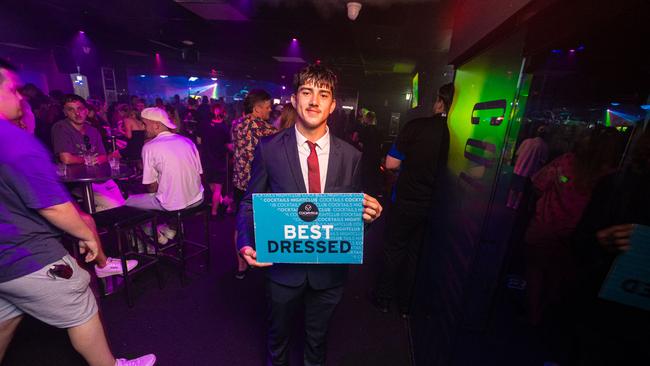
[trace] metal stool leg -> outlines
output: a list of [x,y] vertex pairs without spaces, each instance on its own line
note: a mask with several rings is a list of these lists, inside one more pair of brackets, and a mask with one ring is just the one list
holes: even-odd
[[[154,245],[154,254],[156,259],[159,259],[159,245],[157,231],[157,216],[156,216],[151,220],[152,233],[156,233],[153,235]],[[159,289],[163,289],[163,285],[159,262],[157,261],[155,265],[156,276],[157,278]]]
[[185,286],[186,282],[186,272],[185,274],[186,269],[185,248],[185,234],[184,232],[182,215],[179,211],[177,214],[177,221],[178,249],[181,270],[180,277],[182,286]]
[[123,271],[122,272],[124,283],[124,288],[125,294],[127,301],[128,306],[131,307],[133,306],[133,302],[130,295],[129,286],[128,270],[126,260],[127,259],[126,255],[127,251],[124,250],[122,237],[128,233],[124,233],[119,229],[117,229],[116,232],[118,248],[120,255],[122,266]]

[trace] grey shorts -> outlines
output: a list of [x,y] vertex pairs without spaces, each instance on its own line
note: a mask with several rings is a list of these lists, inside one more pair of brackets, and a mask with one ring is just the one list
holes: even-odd
[[[75,259],[67,255],[58,261],[49,264],[37,271],[19,278],[9,281],[0,284],[0,323],[9,320],[26,313],[50,325],[60,328],[69,328],[81,325],[90,320],[98,311],[97,303],[93,294],[89,287],[90,276],[87,271],[79,267]],[[53,264],[68,264],[73,270],[73,275],[70,279],[58,278],[52,278],[47,272]]]

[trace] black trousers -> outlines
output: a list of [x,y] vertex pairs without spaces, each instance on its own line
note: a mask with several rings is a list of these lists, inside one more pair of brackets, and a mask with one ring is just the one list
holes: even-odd
[[388,216],[386,231],[386,240],[383,251],[383,270],[380,274],[375,292],[376,296],[389,299],[396,297],[400,311],[406,312],[410,310],[411,299],[416,275],[419,255],[426,231],[429,217],[429,208],[422,208],[406,207],[397,203],[392,206]]
[[296,287],[289,287],[267,280],[266,287],[269,327],[267,344],[268,358],[267,364],[275,366],[284,365],[289,365],[289,343],[296,313],[299,313],[299,309],[304,305],[305,323],[304,365],[308,366],[325,365],[326,339],[330,319],[343,294],[343,286],[320,290],[313,289],[306,280],[303,285]]

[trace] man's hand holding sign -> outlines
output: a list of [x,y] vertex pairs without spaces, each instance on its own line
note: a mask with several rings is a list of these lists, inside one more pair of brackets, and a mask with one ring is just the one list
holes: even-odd
[[[294,254],[345,254],[350,252],[353,244],[348,240],[335,240],[333,233],[338,229],[338,225],[330,224],[326,222],[312,224],[306,223],[297,225],[287,224],[281,225],[282,237],[275,240],[263,240],[257,239],[258,245],[268,245],[264,248],[265,253]],[[366,223],[371,223],[381,216],[382,208],[377,199],[365,194],[360,199],[361,203],[359,207],[362,221]],[[250,246],[245,246],[240,250],[240,254],[252,267],[268,267],[273,263],[258,262],[257,257],[257,251]],[[302,204],[297,212],[303,221],[314,221],[318,215],[318,210],[314,211],[313,204],[307,206],[307,212]],[[279,212],[272,212],[266,217],[255,222],[260,222],[283,215]],[[319,202],[322,212],[329,212],[328,208]],[[340,208],[332,207],[332,214],[336,215]],[[287,209],[288,214],[294,213],[292,209]],[[284,208],[276,208],[282,211]]]

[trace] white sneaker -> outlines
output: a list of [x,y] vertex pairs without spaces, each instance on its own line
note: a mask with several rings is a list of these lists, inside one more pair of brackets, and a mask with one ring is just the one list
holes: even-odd
[[165,236],[162,232],[158,231],[158,244],[163,245],[167,244],[169,240],[167,236]]
[[152,366],[156,363],[156,358],[154,354],[148,354],[138,358],[130,360],[124,359],[116,359],[115,366]]
[[165,224],[160,224],[162,225],[158,225],[158,232],[163,234],[165,237],[169,239],[173,239],[175,236],[177,232],[176,230],[170,228],[169,226]]
[[[98,278],[102,278],[111,276],[116,275],[121,275],[123,272],[121,260],[119,259],[108,257],[106,261],[106,267],[101,268],[95,264],[95,272]],[[126,260],[127,267],[127,271],[130,271],[137,266],[138,262],[137,260]]]
[[[168,242],[168,237],[164,235],[161,231],[162,227],[162,225],[158,225],[157,231],[158,239],[158,244],[163,245],[167,244]],[[152,237],[152,231],[149,225],[146,225],[142,227],[143,232],[147,235],[151,237]],[[175,230],[174,233],[175,235]]]

